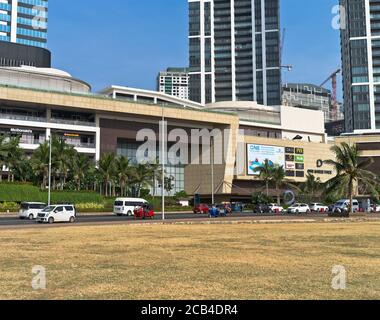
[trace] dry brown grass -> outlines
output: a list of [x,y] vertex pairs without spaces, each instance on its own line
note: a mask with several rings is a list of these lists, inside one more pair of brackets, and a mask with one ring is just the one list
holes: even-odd
[[[380,223],[362,223],[255,225],[126,225],[99,227],[74,227],[0,231],[0,298],[5,299],[223,299],[380,299]],[[333,265],[344,265],[348,272],[348,290],[338,292],[331,289],[332,269]],[[41,265],[47,268],[47,291],[35,291],[31,289],[32,269],[33,265]]]

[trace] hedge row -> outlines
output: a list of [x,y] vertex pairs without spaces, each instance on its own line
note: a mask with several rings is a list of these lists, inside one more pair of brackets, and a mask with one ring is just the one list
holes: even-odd
[[[47,202],[48,198],[48,193],[40,190],[39,188],[29,184],[20,184],[0,183],[0,202],[11,202],[18,203],[26,201],[31,202]],[[51,199],[53,203],[70,203],[74,204],[91,203],[103,204],[104,198],[95,192],[61,191],[53,191],[51,195]]]

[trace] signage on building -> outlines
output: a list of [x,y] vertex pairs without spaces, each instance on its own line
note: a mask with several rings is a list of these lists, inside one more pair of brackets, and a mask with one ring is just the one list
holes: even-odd
[[64,136],[67,137],[80,137],[80,135],[76,133],[65,133]]
[[271,166],[279,165],[285,167],[285,149],[284,147],[249,144],[247,146],[247,157],[248,171],[248,175],[253,175],[257,176],[261,173],[255,170],[262,166],[267,159]]
[[333,173],[333,171],[329,170],[323,170],[322,168],[324,165],[324,161],[320,159],[319,158],[316,162],[316,165],[318,169],[312,169],[308,170],[309,175],[310,174],[327,175],[332,175]]
[[29,129],[16,128],[12,128],[11,127],[10,132],[14,133],[27,134],[32,134],[33,132],[33,131]]
[[295,170],[296,168],[296,166],[294,162],[286,162],[286,170]]
[[309,172],[307,173],[312,174],[327,175],[331,175],[334,173],[330,170],[315,170],[311,169],[307,171]]
[[301,178],[305,176],[305,163],[304,150],[303,148],[299,148],[287,147],[286,149],[285,147],[286,156],[285,154],[286,164],[286,176],[289,177],[296,177]]

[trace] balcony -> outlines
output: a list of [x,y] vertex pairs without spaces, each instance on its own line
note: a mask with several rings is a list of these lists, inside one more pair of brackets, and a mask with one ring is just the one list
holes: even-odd
[[65,124],[77,126],[87,126],[96,127],[96,123],[94,122],[90,122],[77,120],[63,119],[52,118],[50,121],[52,123],[61,124]]
[[30,116],[26,115],[14,114],[6,114],[0,113],[0,119],[13,120],[17,120],[35,122],[46,122],[48,118],[44,117]]

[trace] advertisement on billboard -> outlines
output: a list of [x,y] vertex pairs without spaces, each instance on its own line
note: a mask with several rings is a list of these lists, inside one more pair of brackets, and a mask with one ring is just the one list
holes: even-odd
[[284,147],[249,144],[247,146],[247,155],[248,171],[248,175],[254,175],[258,176],[260,173],[255,171],[255,169],[261,166],[265,163],[265,160],[268,160],[271,165],[273,166],[277,165],[285,167],[285,149]]

